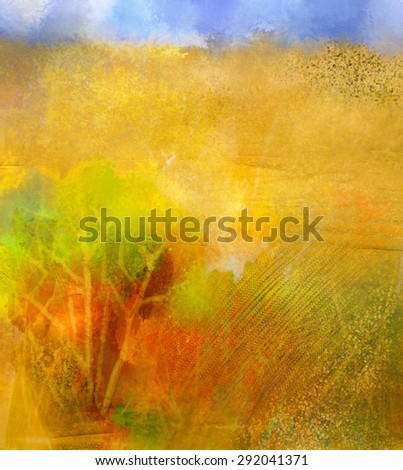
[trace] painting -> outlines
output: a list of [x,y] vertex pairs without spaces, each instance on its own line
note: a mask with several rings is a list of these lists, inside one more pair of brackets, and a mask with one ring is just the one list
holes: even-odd
[[400,449],[402,444],[401,348],[403,99],[403,3],[397,0],[70,0],[0,0],[0,449],[224,450],[239,449]]

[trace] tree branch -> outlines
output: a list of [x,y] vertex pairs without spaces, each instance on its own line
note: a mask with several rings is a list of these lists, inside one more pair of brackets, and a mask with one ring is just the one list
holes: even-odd
[[166,248],[163,244],[162,247],[146,259],[145,262],[147,269],[145,276],[143,280],[139,294],[135,301],[130,313],[126,318],[125,334],[120,352],[113,369],[107,386],[105,395],[101,410],[101,413],[105,415],[108,411],[110,407],[116,388],[120,373],[124,363],[126,362],[129,349],[133,326],[135,318],[137,321],[140,307],[143,303],[145,294],[149,285],[151,279],[156,265]]

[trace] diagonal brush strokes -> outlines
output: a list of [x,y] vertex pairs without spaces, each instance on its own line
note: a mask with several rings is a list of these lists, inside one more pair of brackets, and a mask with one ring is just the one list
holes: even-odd
[[[0,449],[398,449],[402,447],[401,380],[402,245],[403,77],[403,2],[391,0],[312,1],[207,0],[0,1]],[[322,219],[321,232],[325,241],[268,242],[256,227],[252,243],[239,235],[230,243],[157,239],[147,230],[144,242],[117,241],[120,221],[130,217],[134,228],[152,211],[197,219],[235,217],[245,208],[256,218],[269,216],[274,227],[286,217],[299,217],[304,206]],[[83,243],[82,219],[93,220],[92,230],[101,230],[96,219],[103,208],[112,217],[103,232],[103,241]]]

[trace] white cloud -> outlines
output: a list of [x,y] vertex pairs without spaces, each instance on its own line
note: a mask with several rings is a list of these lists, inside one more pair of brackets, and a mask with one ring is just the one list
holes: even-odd
[[111,12],[116,0],[87,0],[91,11],[90,13],[93,19],[98,22],[102,22]]
[[42,18],[46,15],[46,8],[50,0],[0,0],[0,26],[8,32],[14,32],[18,34],[25,34],[33,27],[39,23]]
[[369,14],[367,30],[368,31],[369,41],[374,44],[382,44],[386,47],[401,44],[403,40],[403,2],[395,0],[384,0],[381,2],[378,0],[371,0],[369,6]]

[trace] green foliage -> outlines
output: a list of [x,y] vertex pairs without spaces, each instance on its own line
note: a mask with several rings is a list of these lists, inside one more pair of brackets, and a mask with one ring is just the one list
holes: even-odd
[[112,418],[116,425],[120,428],[130,427],[132,424],[134,420],[134,414],[128,407],[121,405],[117,405],[113,413]]
[[158,449],[162,448],[169,438],[169,435],[172,431],[172,424],[162,412],[152,409],[147,412],[136,411],[127,406],[119,405],[115,408],[112,418],[119,428],[126,428],[129,432],[129,436],[128,443],[130,448],[139,448]]
[[232,273],[228,272],[223,273],[216,270],[209,273],[204,270],[199,266],[194,266],[187,274],[185,280],[174,287],[171,303],[172,315],[177,321],[188,323],[194,322],[213,321],[217,319],[216,314],[223,307],[228,298],[228,294],[231,290],[234,284],[234,279]]

